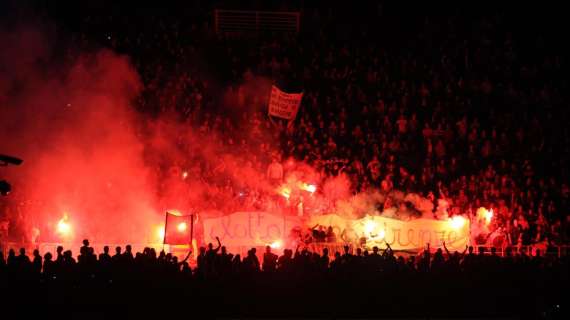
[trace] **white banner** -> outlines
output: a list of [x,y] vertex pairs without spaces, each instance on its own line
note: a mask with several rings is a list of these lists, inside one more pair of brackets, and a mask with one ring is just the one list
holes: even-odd
[[345,219],[336,215],[331,214],[311,217],[309,225],[313,226],[317,224],[326,227],[331,226],[338,237],[342,233],[355,235],[358,238],[363,237],[367,238],[367,246],[373,246],[384,247],[386,242],[395,250],[407,250],[416,251],[422,249],[429,243],[432,248],[442,247],[443,241],[450,250],[463,251],[468,243],[470,226],[469,220],[461,217],[457,217],[449,220],[419,219],[405,221],[379,216],[372,216],[356,220]]
[[296,217],[273,214],[265,212],[237,212],[232,214],[216,218],[203,219],[204,231],[204,239],[206,243],[210,242],[215,243],[215,236],[219,237],[222,243],[227,246],[264,246],[273,242],[286,240],[292,228],[301,225],[300,220]]
[[270,98],[269,103],[269,115],[286,119],[290,120],[295,118],[299,108],[303,93],[287,93],[282,91],[278,88],[276,86],[272,86]]

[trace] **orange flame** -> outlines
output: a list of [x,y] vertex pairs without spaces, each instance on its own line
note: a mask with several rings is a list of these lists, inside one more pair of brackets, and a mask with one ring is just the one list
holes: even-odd
[[277,240],[273,242],[272,242],[269,246],[274,249],[277,249],[282,247],[282,242],[281,240]]
[[451,218],[450,217],[449,221],[451,228],[456,229],[461,229],[467,222],[467,220],[462,216],[455,216]]
[[280,194],[287,199],[289,199],[291,194],[291,188],[285,185],[283,185],[278,189],[278,193]]
[[183,232],[186,231],[187,227],[187,224],[184,222],[182,222],[177,225],[177,229],[179,232]]
[[487,210],[486,208],[482,207],[476,211],[477,220],[482,221],[484,222],[487,227],[490,223],[494,215],[493,210],[494,209]]
[[156,234],[158,242],[163,242],[165,235],[165,226],[163,225],[158,225],[156,229]]
[[64,214],[63,218],[61,218],[58,222],[57,227],[57,231],[62,237],[66,237],[70,235],[72,230],[70,223],[68,222],[68,218],[67,214]]
[[314,193],[317,189],[316,185],[304,183],[301,183],[299,188],[302,190],[309,191],[307,192]]

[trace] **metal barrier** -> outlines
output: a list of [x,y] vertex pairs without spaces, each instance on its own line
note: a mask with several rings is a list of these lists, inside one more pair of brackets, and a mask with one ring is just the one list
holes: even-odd
[[220,10],[216,9],[214,12],[214,21],[215,29],[217,33],[244,31],[266,31],[299,32],[300,26],[300,12],[281,12],[259,11],[225,10]]

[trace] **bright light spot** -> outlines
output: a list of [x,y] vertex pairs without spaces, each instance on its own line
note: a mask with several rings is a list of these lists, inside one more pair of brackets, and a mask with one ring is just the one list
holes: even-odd
[[283,186],[279,188],[278,193],[280,194],[287,199],[289,199],[290,198],[291,190],[290,188],[286,186]]
[[465,225],[467,221],[466,220],[463,216],[455,216],[449,219],[450,224],[453,229],[460,229]]
[[57,232],[62,236],[68,236],[71,232],[71,225],[69,224],[67,214],[65,214],[63,218],[58,221],[57,228]]
[[174,209],[170,209],[168,210],[167,211],[167,212],[173,215],[178,216],[182,216],[183,214],[178,210]]
[[494,214],[492,209],[490,210],[485,209],[487,208],[482,207],[478,209],[476,213],[478,221],[479,220],[484,220],[485,224],[485,225],[489,225],[492,219]]
[[377,227],[377,223],[373,220],[369,220],[365,222],[364,226],[364,230],[366,234],[371,234]]
[[185,171],[183,172],[182,173],[182,179],[186,179],[188,177],[188,173],[189,172]]
[[300,187],[300,189],[307,191],[311,193],[314,193],[317,189],[316,185],[310,184],[302,183]]
[[187,224],[184,222],[182,222],[177,225],[177,229],[179,232],[183,232],[187,230]]
[[165,233],[164,226],[165,225],[161,225],[157,227],[156,232],[157,238],[161,243],[164,239]]
[[385,230],[383,229],[381,229],[378,236],[379,239],[384,239],[385,237]]
[[282,247],[282,242],[281,240],[277,240],[273,242],[272,242],[269,246],[274,249],[277,249]]

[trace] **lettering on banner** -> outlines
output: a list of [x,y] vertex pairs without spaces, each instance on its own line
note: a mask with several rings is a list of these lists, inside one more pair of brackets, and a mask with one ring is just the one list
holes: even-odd
[[219,218],[208,219],[204,220],[204,225],[211,240],[218,236],[220,237],[221,241],[230,245],[262,245],[286,236],[289,230],[286,228],[292,228],[294,224],[288,223],[286,216],[280,217],[269,215],[263,212],[239,212]]

